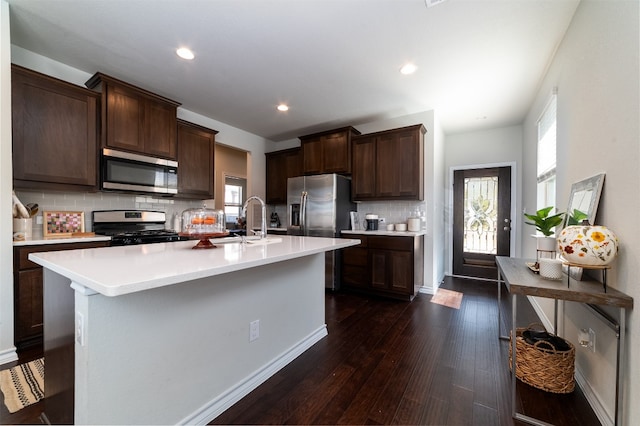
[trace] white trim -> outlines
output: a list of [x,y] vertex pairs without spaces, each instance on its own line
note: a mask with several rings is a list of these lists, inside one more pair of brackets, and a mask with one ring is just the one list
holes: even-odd
[[594,389],[586,379],[581,370],[576,365],[575,374],[575,379],[582,392],[596,415],[602,426],[614,426],[614,420],[607,411],[602,401],[598,396]]
[[15,347],[9,349],[7,349],[1,352],[0,353],[0,365],[1,365],[19,360],[18,359],[17,353]]
[[321,327],[260,369],[256,371],[221,395],[212,400],[198,409],[198,410],[181,420],[178,424],[191,424],[206,425],[214,419],[243,398],[316,343],[323,338],[328,335],[326,324]]
[[[434,287],[429,287],[422,285],[419,289],[419,293],[426,294],[434,295],[435,294]],[[436,288],[439,288],[439,286],[436,286]]]
[[448,253],[448,271],[445,271],[445,275],[452,275],[453,271],[453,192],[454,172],[460,170],[480,169],[500,167],[511,167],[511,214],[510,252],[510,256],[515,258],[516,252],[516,235],[520,218],[516,211],[517,195],[517,163],[513,161],[507,162],[493,163],[459,166],[451,166],[449,170],[449,198],[447,203],[448,219],[447,235]]

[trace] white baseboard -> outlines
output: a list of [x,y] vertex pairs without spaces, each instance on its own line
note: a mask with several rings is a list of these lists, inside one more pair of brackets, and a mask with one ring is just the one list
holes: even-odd
[[0,365],[1,365],[12,362],[18,360],[17,352],[15,347],[11,347],[13,348],[10,348],[0,352]]
[[603,426],[614,426],[614,420],[607,411],[601,400],[597,396],[597,395],[584,376],[581,372],[579,368],[576,367],[575,376],[576,381],[594,412],[602,425]]
[[263,383],[324,337],[328,335],[326,324],[302,340],[285,352],[229,389],[225,392],[201,407],[195,412],[181,420],[178,424],[189,424],[206,425]]

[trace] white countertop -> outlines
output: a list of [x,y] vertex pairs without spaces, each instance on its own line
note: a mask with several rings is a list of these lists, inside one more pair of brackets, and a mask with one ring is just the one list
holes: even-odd
[[382,230],[372,231],[358,230],[354,231],[350,230],[341,230],[341,235],[345,234],[350,235],[356,235],[379,236],[397,236],[412,237],[424,235],[428,233],[425,231],[390,231]]
[[281,241],[266,244],[230,242],[234,239],[224,239],[225,243],[216,243],[215,239],[210,240],[218,246],[213,249],[191,249],[198,242],[194,240],[180,242],[162,243],[115,247],[110,247],[30,254],[28,259],[69,279],[80,285],[107,296],[117,296],[141,291],[283,261],[360,244],[358,239],[351,239],[285,236],[271,237],[271,239]]
[[95,242],[110,241],[111,237],[107,236],[97,235],[92,237],[81,237],[49,238],[35,239],[24,241],[13,241],[13,246],[45,245],[50,244],[57,244],[91,242]]

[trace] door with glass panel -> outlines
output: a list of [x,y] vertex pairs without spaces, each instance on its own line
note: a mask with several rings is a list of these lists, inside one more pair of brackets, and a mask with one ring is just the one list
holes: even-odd
[[497,279],[497,271],[495,263],[495,256],[509,256],[510,252],[511,213],[511,167],[495,167],[495,168],[460,170],[454,171],[453,254],[453,275],[493,279]]

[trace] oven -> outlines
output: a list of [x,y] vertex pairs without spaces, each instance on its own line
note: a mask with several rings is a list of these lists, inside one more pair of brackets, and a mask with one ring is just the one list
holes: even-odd
[[183,241],[189,239],[179,235],[176,231],[165,228],[166,218],[166,214],[161,211],[139,210],[101,210],[92,212],[93,232],[99,235],[106,235],[111,237],[111,246],[118,246],[143,244],[178,241]]

